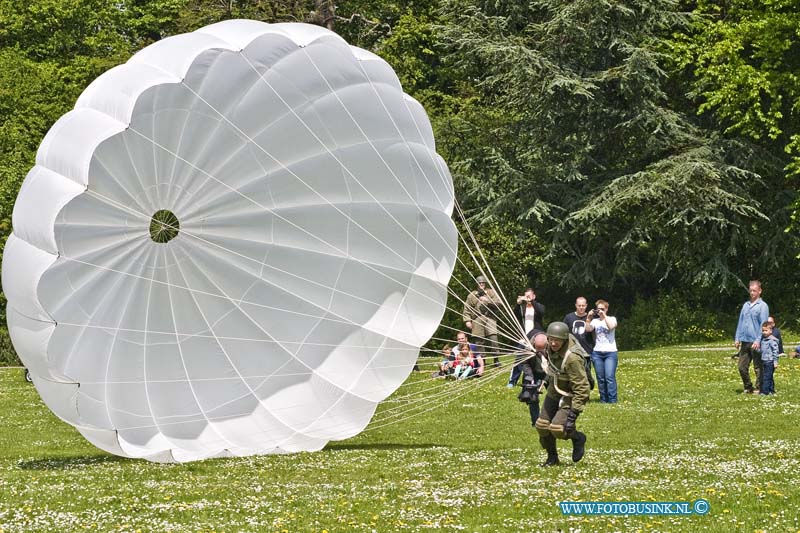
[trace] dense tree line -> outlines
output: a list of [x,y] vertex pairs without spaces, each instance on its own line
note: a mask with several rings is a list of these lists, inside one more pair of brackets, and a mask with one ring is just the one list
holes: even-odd
[[404,2],[306,0],[1,0],[0,5],[0,238],[10,233],[13,202],[43,136],[55,120],[69,109],[89,81],[153,41],[228,18],[310,22],[330,27],[352,43],[378,53],[394,66],[406,90],[423,103],[431,116],[440,150],[453,171],[458,196],[483,244],[490,248],[504,284],[535,284],[558,311],[567,310],[576,291],[611,297],[620,313],[637,301],[670,293],[693,305],[730,313],[744,296],[743,281],[756,276],[765,281],[765,295],[780,314],[798,316],[794,294],[800,286],[800,275],[795,267],[800,153],[800,0],[620,0],[612,3],[593,0],[411,0]]

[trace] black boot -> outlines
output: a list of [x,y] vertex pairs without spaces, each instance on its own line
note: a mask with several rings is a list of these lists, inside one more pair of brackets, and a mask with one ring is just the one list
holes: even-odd
[[548,451],[548,455],[546,461],[541,464],[542,467],[546,467],[555,466],[560,464],[558,456],[556,451],[552,452]]
[[551,435],[543,436],[540,435],[539,440],[541,445],[547,452],[547,458],[545,462],[541,464],[542,467],[546,467],[558,465],[559,461],[556,444],[555,437]]
[[579,431],[575,431],[572,437],[573,449],[572,454],[572,458],[573,462],[579,462],[583,457],[585,453],[585,444],[587,439],[585,434]]
[[532,388],[524,387],[523,386],[522,390],[518,396],[518,401],[525,403],[530,403],[533,396],[533,392]]

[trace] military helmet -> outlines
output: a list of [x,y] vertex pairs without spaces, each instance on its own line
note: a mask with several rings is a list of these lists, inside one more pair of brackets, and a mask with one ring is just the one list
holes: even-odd
[[569,333],[569,329],[566,323],[562,322],[553,322],[548,325],[547,330],[547,336],[564,340],[568,339]]
[[485,283],[487,282],[485,277],[483,276],[477,276],[476,278],[476,282],[479,283]]

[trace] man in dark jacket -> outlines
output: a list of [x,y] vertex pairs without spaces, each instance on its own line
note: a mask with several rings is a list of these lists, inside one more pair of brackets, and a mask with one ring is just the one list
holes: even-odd
[[533,353],[528,354],[526,358],[516,365],[520,367],[522,375],[522,390],[518,397],[519,401],[528,404],[531,419],[531,423],[535,428],[535,423],[539,416],[540,412],[540,408],[539,395],[543,387],[547,374],[545,369],[547,356],[546,351],[548,342],[546,336],[543,332],[539,332],[532,337]]
[[534,289],[529,287],[525,291],[523,296],[518,296],[517,300],[517,304],[514,310],[518,321],[525,332],[527,334],[534,329],[544,331],[543,320],[545,309],[544,305],[537,301]]

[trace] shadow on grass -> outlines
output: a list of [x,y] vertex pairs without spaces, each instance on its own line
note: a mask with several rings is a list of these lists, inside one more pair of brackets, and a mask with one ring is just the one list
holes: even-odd
[[109,463],[115,463],[123,461],[130,461],[130,459],[111,455],[90,455],[92,456],[59,457],[39,459],[23,461],[19,461],[17,465],[21,470],[34,470],[41,471],[54,470],[52,471],[78,469],[90,466]]
[[344,450],[392,450],[415,449],[428,449],[445,446],[446,445],[432,443],[416,444],[394,443],[365,443],[363,444],[329,444],[321,451],[326,452]]

